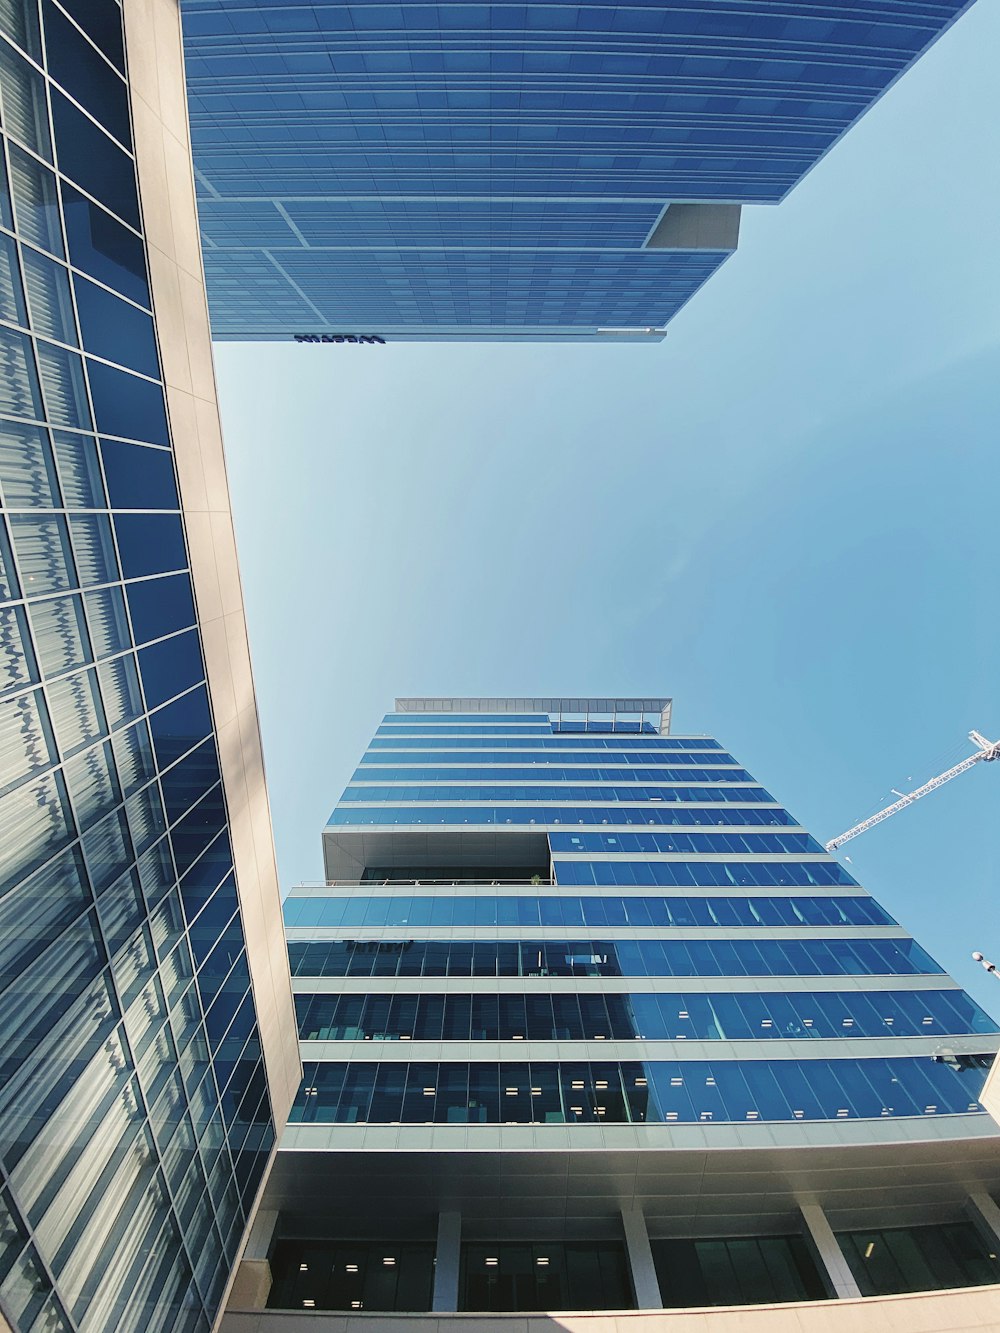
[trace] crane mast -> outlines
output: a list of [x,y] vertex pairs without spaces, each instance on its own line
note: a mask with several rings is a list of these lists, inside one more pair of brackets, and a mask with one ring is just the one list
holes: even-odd
[[992,761],[1000,759],[1000,740],[991,743],[980,733],[974,730],[969,732],[969,738],[978,749],[962,761],[911,792],[901,795],[900,799],[825,844],[825,851],[832,852],[840,846],[888,818],[972,767],[980,761]]

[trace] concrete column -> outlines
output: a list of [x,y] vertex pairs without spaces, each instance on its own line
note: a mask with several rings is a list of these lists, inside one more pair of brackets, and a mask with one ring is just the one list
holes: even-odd
[[663,1305],[643,1212],[638,1207],[620,1211],[637,1305],[639,1310],[662,1310]]
[[816,1204],[801,1204],[800,1209],[806,1237],[832,1294],[840,1299],[860,1297],[862,1293],[858,1285],[822,1208]]
[[458,1308],[461,1237],[461,1213],[457,1211],[444,1211],[439,1214],[438,1225],[432,1308],[432,1312],[455,1312]]
[[968,1215],[989,1245],[991,1250],[996,1252],[1000,1246],[1000,1208],[990,1195],[984,1190],[971,1191],[968,1199],[967,1210]]
[[254,1219],[244,1251],[239,1262],[227,1303],[227,1309],[260,1310],[265,1308],[272,1283],[272,1275],[269,1263],[269,1252],[277,1222],[278,1212],[270,1210],[260,1210]]

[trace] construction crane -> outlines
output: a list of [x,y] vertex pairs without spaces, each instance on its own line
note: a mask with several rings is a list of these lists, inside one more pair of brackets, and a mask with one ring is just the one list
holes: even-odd
[[825,844],[826,852],[832,852],[840,846],[888,818],[944,784],[981,761],[991,762],[1000,758],[1000,740],[991,743],[979,732],[971,730],[968,737],[977,748],[975,752],[953,767],[935,777],[910,793],[896,793],[900,799]]

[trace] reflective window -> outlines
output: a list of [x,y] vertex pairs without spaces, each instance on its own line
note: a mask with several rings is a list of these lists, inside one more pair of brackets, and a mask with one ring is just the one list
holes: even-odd
[[97,428],[100,433],[161,445],[170,443],[161,388],[156,384],[100,362],[89,360],[88,370]]
[[467,976],[471,975],[504,976],[768,976],[941,974],[943,970],[915,941],[906,938],[852,939],[848,950],[835,948],[839,941],[811,938],[800,940],[737,939],[725,941],[699,940],[601,939],[495,941],[350,940],[313,943],[291,939],[288,945],[293,974],[312,976]]
[[140,222],[133,160],[64,96],[53,88],[52,97],[52,115],[56,138],[60,171],[132,227],[138,229]]
[[124,145],[130,148],[131,140],[127,87],[123,78],[94,48],[64,16],[51,0],[42,0],[49,73],[62,86]]
[[153,378],[159,378],[159,365],[152,320],[148,314],[93,283],[78,276],[75,286],[83,342],[88,352]]
[[[288,897],[284,907],[286,923],[290,928],[376,926],[542,925],[547,926],[834,926],[895,924],[871,897],[793,897],[767,898],[651,897],[455,896],[423,897],[398,892],[390,896]],[[153,651],[166,653],[171,645],[184,643],[185,635],[140,653],[140,660]],[[166,671],[166,685],[176,678],[180,689],[189,683],[179,668]]]
[[126,579],[139,578],[154,574],[165,573],[186,568],[187,558],[182,524],[179,516],[167,514],[141,514],[117,513],[114,522],[123,572]]
[[[494,824],[583,825],[590,824],[602,825],[773,826],[792,825],[797,822],[787,811],[777,808],[721,808],[709,805],[678,808],[673,806],[624,804],[620,805],[585,806],[558,804],[547,806],[530,805],[484,806],[469,802],[461,802],[454,805],[412,806],[397,804],[382,806],[338,805],[327,822],[330,826],[388,824],[490,825]],[[369,788],[358,788],[357,793],[368,792]],[[395,789],[380,789],[394,794]]]
[[267,1302],[269,1308],[303,1310],[428,1311],[431,1307],[435,1245],[431,1239],[424,1242],[377,1241],[279,1240],[270,1256],[274,1280]]
[[[977,1099],[993,1056],[972,1057],[963,1068],[906,1056],[897,1059],[719,1060],[549,1063],[545,1062],[307,1063],[291,1119],[308,1123],[632,1123],[779,1122],[985,1114]],[[380,1085],[383,1069],[393,1083]]]
[[803,1236],[736,1237],[713,1239],[651,1239],[650,1243],[663,1305],[667,1308],[720,1305],[744,1305],[824,1299],[827,1295],[823,1281]]
[[56,179],[52,172],[16,145],[9,145],[11,183],[14,205],[14,218],[19,236],[57,256],[63,257],[62,230],[59,215]]
[[597,993],[579,994],[460,994],[456,993],[382,994],[375,992],[295,994],[300,1038],[305,1041],[358,1040],[635,1040],[767,1040],[893,1037],[994,1033],[1000,1028],[960,990],[844,992]]
[[40,157],[51,160],[51,144],[49,132],[44,78],[25,58],[5,43],[0,43],[0,82],[4,127],[8,133]]
[[68,272],[64,265],[30,249],[25,249],[22,255],[32,324],[36,331],[61,342],[76,346],[78,342]]
[[461,1258],[459,1310],[474,1311],[626,1310],[635,1308],[625,1248],[620,1242],[547,1241],[530,1244],[497,1241],[462,1245]]
[[195,623],[195,613],[190,580],[186,574],[145,580],[128,584],[128,601],[136,642],[140,644],[170,634]]
[[146,306],[150,305],[144,249],[141,239],[94,202],[86,198],[67,183],[62,182],[62,192],[70,259],[74,266],[131,299]]
[[991,1284],[1000,1281],[1000,1261],[970,1222],[962,1221],[927,1226],[838,1233],[837,1237],[864,1296]]

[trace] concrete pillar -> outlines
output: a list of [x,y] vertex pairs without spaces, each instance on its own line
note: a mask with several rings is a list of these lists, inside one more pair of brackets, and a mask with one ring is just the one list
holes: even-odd
[[663,1305],[643,1212],[638,1208],[621,1210],[623,1227],[637,1306],[641,1310],[662,1310]]
[[822,1208],[816,1204],[801,1204],[800,1209],[806,1237],[832,1295],[842,1299],[860,1297],[862,1293],[858,1285]]
[[1000,1251],[1000,1207],[986,1191],[981,1189],[970,1192],[966,1212],[994,1253]]
[[227,1309],[260,1310],[265,1308],[272,1283],[272,1276],[269,1263],[269,1253],[279,1213],[271,1210],[260,1210],[254,1219],[246,1245],[238,1266],[227,1303]]
[[432,1307],[433,1312],[457,1312],[458,1306],[461,1241],[461,1213],[457,1211],[444,1211],[439,1214],[438,1224]]

